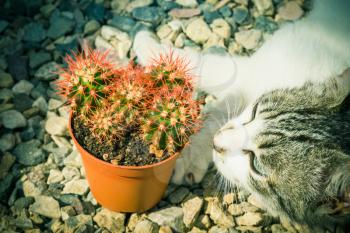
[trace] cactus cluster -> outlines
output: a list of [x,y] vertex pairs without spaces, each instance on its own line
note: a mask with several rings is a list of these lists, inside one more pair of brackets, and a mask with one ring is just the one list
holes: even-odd
[[158,158],[171,155],[180,151],[189,141],[189,136],[198,130],[201,121],[200,112],[200,103],[192,98],[193,92],[192,78],[189,74],[188,66],[181,58],[177,57],[171,52],[155,59],[150,66],[144,68],[132,63],[125,67],[116,67],[107,60],[107,54],[89,50],[87,53],[66,58],[67,68],[62,69],[61,78],[58,82],[59,91],[69,102],[75,117],[79,117],[82,122],[89,128],[98,141],[112,144],[117,140],[121,139],[130,128],[138,129],[145,143],[149,145],[150,151]]

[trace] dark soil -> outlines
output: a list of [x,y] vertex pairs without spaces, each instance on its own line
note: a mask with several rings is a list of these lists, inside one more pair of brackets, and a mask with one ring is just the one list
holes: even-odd
[[140,137],[140,133],[134,128],[129,129],[125,136],[122,140],[116,140],[115,143],[101,143],[94,137],[92,135],[88,127],[83,124],[79,119],[73,117],[72,121],[72,125],[73,133],[80,145],[86,150],[96,157],[100,159],[111,163],[116,165],[135,166],[141,166],[153,164],[164,160],[170,156],[166,154],[161,158],[157,158],[154,154],[149,153],[149,147]]

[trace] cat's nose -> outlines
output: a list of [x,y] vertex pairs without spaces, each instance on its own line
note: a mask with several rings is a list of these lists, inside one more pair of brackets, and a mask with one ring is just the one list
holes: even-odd
[[217,152],[221,154],[225,153],[226,149],[217,145],[218,144],[215,144],[214,140],[213,142],[213,149]]

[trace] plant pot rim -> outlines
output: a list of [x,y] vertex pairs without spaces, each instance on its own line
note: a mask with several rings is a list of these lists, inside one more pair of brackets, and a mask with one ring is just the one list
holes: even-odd
[[176,153],[172,155],[168,158],[162,161],[148,165],[138,166],[115,165],[104,161],[96,157],[91,153],[84,148],[77,140],[74,135],[72,127],[72,123],[73,113],[74,112],[70,111],[69,118],[68,127],[69,133],[75,144],[75,145],[79,146],[81,150],[82,150],[92,159],[96,162],[103,164],[112,168],[124,169],[129,170],[141,170],[153,168],[161,165],[168,162],[169,161],[177,158],[180,154],[181,153]]

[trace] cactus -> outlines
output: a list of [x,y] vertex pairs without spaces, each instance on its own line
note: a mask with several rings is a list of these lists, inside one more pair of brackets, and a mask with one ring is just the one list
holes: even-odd
[[111,87],[119,75],[113,64],[107,61],[107,53],[102,53],[92,50],[88,50],[87,52],[79,55],[75,54],[66,57],[65,60],[68,66],[67,68],[60,70],[62,71],[60,75],[62,79],[57,81],[58,88],[60,93],[59,94],[65,97],[68,101],[73,111],[81,117],[83,121],[87,120],[91,114],[99,110],[100,106],[108,105],[107,99],[111,92]]
[[145,142],[150,148],[150,152],[155,154],[159,158],[177,153],[189,142],[189,136],[197,130],[201,121],[199,102],[192,99],[193,89],[192,78],[184,60],[177,57],[171,52],[161,56],[153,61],[152,65],[144,68],[132,63],[125,67],[116,68],[106,59],[107,53],[100,53],[89,49],[87,53],[65,58],[68,67],[62,70],[61,75],[62,79],[58,83],[59,91],[69,102],[75,117],[79,118],[89,129],[99,143],[115,144],[115,140],[121,140],[130,129],[140,131]]
[[158,157],[162,157],[165,153],[172,154],[176,153],[187,144],[189,140],[189,136],[199,129],[200,117],[200,113],[199,102],[192,99],[193,89],[192,78],[188,73],[187,66],[183,59],[176,57],[171,51],[169,54],[161,55],[156,61],[155,59],[152,66],[146,68],[149,74],[150,83],[152,84],[151,90],[153,90],[153,99],[147,107],[148,108],[145,112],[142,125],[143,136],[144,140],[150,143],[150,150]]

